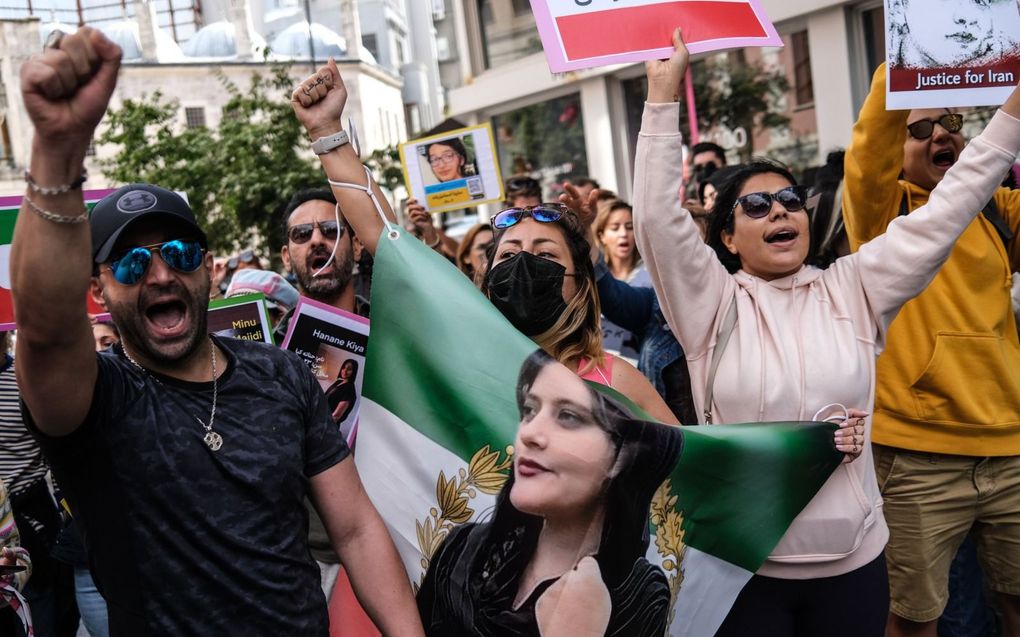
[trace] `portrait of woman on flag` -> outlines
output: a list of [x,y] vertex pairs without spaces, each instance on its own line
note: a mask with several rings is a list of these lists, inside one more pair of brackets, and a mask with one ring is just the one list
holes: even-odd
[[663,569],[647,561],[649,505],[656,490],[675,466],[681,447],[681,430],[661,424],[635,420],[624,407],[593,389],[542,350],[537,350],[523,362],[515,392],[520,418],[514,446],[513,470],[499,495],[489,522],[466,524],[453,530],[433,557],[417,599],[426,634],[446,636],[508,634],[553,636],[558,635],[659,636],[666,630],[671,594]]

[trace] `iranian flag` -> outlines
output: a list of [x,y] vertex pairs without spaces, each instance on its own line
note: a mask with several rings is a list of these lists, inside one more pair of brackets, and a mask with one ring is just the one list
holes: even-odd
[[[499,490],[512,469],[515,435],[520,418],[514,393],[522,363],[537,347],[531,340],[517,332],[459,271],[412,236],[397,231],[380,239],[373,282],[373,340],[368,353],[356,462],[365,487],[386,522],[416,591],[436,550],[456,525],[489,520]],[[646,558],[663,569],[672,594],[669,635],[713,636],[739,592],[842,459],[832,444],[833,426],[814,422],[684,427],[682,449],[672,474],[658,489],[648,511],[652,537]],[[595,386],[621,400],[611,389]]]

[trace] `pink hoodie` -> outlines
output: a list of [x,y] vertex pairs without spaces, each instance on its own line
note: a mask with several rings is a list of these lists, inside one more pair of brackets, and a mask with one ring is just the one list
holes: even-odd
[[[769,282],[741,271],[729,275],[711,248],[701,240],[698,229],[676,194],[681,189],[683,165],[678,104],[646,104],[635,159],[634,218],[637,241],[668,322],[686,352],[696,408],[702,411],[709,368],[719,327],[732,300],[736,300],[737,324],[722,355],[716,377],[711,412],[715,423],[810,420],[818,410],[832,403],[872,411],[875,389],[875,360],[884,345],[885,332],[901,306],[926,287],[951,251],[955,241],[994,192],[1020,148],[1020,121],[999,111],[981,136],[972,141],[933,193],[927,205],[890,223],[887,232],[823,271],[807,265],[793,275]],[[794,580],[845,574],[876,559],[888,539],[870,446],[871,418],[867,418],[865,452],[853,463],[841,465],[796,519],[758,574]]]

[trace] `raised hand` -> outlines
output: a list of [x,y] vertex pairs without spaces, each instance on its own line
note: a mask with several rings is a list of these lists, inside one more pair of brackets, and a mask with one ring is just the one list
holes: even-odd
[[536,604],[535,614],[541,637],[604,637],[611,616],[612,604],[609,592],[602,578],[600,569],[595,559],[589,556],[581,559],[575,568],[564,574],[540,596]]
[[122,56],[121,49],[97,30],[82,26],[76,33],[62,37],[55,45],[32,57],[21,67],[20,78],[22,95],[28,113],[34,125],[37,139],[52,148],[79,150],[84,154],[97,126],[105,113],[115,86]]
[[675,50],[670,58],[663,60],[653,60],[645,62],[648,87],[647,102],[652,103],[665,103],[678,101],[681,82],[687,70],[689,58],[689,53],[683,41],[680,27],[674,30],[672,39]]
[[837,450],[844,453],[843,464],[848,463],[857,459],[863,451],[867,440],[865,433],[865,427],[867,412],[856,409],[849,409],[847,419],[842,422],[834,433],[834,439]]
[[437,243],[438,235],[431,215],[417,200],[412,198],[407,201],[406,215],[409,221],[420,234],[423,241],[430,246]]
[[292,93],[291,104],[298,119],[305,128],[312,140],[337,133],[341,130],[341,116],[348,97],[347,90],[334,59],[330,58],[327,64],[319,68],[316,73],[304,80]]
[[594,222],[597,212],[597,203],[600,192],[598,189],[594,189],[589,193],[587,198],[583,198],[577,188],[573,185],[569,183],[564,183],[564,193],[560,195],[559,201],[574,211],[585,225],[589,226]]

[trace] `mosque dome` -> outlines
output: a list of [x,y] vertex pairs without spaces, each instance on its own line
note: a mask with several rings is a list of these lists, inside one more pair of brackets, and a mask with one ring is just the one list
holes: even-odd
[[[219,21],[207,25],[195,33],[184,45],[183,51],[186,56],[193,58],[234,58],[238,57],[234,23],[226,21]],[[261,52],[266,46],[265,40],[259,34],[251,33],[252,50],[251,54],[260,59]]]
[[[111,40],[120,46],[123,52],[123,60],[127,62],[141,60],[143,56],[138,24],[135,20],[125,19],[100,25],[100,30]],[[158,61],[162,62],[179,61],[184,57],[180,47],[168,33],[157,27],[155,36],[156,42],[156,56]]]
[[319,60],[325,60],[329,57],[342,58],[347,56],[347,44],[344,37],[320,23],[311,23],[310,28],[308,22],[300,21],[288,27],[279,33],[272,41],[271,49],[274,54],[284,57],[302,59],[310,59],[309,42],[309,30],[314,48],[315,58]]

